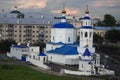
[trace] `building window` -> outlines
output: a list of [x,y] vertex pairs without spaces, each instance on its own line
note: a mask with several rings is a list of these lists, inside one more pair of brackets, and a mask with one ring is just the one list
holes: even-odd
[[45,32],[48,33],[48,31]]
[[90,32],[90,39],[92,36],[92,32]]
[[33,55],[33,59],[35,59],[35,55]]
[[89,36],[88,35],[86,31],[85,33],[85,37]]
[[51,55],[51,59],[52,61],[52,57]]
[[87,21],[86,24],[87,26]]
[[53,42],[54,40],[54,35],[53,37]]
[[68,42],[70,42],[70,37],[68,37]]
[[81,37],[83,37],[83,32],[81,32]]
[[83,69],[83,65],[82,63],[82,67]]
[[28,57],[31,58],[31,55]]

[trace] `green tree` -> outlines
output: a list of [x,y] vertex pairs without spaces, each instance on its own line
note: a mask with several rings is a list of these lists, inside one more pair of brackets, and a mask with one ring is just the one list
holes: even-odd
[[116,23],[116,21],[114,17],[115,16],[113,16],[109,14],[105,14],[104,16],[104,20],[103,21],[104,25],[110,27],[114,27]]
[[113,30],[115,29],[108,31],[105,33],[105,39],[109,41],[110,42],[115,43],[119,41],[120,41],[120,31],[118,30]]
[[37,46],[41,47],[40,48],[40,52],[42,52],[46,46],[46,44],[44,42],[40,41],[37,42],[32,45]]
[[95,33],[93,35],[93,39],[94,43],[102,43],[103,39],[101,36]]
[[104,23],[102,21],[98,21],[96,24],[96,26],[104,26]]
[[11,39],[7,39],[5,40],[1,40],[0,43],[0,51],[5,52],[10,51],[10,47],[12,44],[16,44],[17,43],[13,40]]

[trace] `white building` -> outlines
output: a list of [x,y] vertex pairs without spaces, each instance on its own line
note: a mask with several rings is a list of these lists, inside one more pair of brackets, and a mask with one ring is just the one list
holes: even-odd
[[11,46],[10,50],[11,51],[7,53],[7,56],[13,58],[14,59],[18,59],[19,60],[28,62],[39,67],[41,67],[47,69],[51,69],[49,67],[44,64],[45,63],[47,62],[47,55],[43,53],[40,53],[39,46],[29,46],[29,42],[27,45],[28,46],[21,46],[20,44]]
[[39,53],[37,48],[36,47],[32,47],[28,46],[29,47],[13,46],[11,47],[11,51],[10,53],[12,57],[17,57],[15,58],[24,60],[21,58],[25,55],[27,55],[27,57],[26,61],[30,61],[33,64],[39,67],[46,68],[44,69],[49,69],[51,68],[44,64],[44,63],[48,62],[55,63],[61,65],[78,65],[78,67],[77,71],[68,70],[66,69],[62,69],[62,72],[66,73],[64,74],[81,75],[94,75],[98,74],[103,75],[114,75],[114,71],[109,70],[104,68],[104,65],[101,65],[100,62],[100,55],[97,53],[95,53],[95,49],[93,46],[93,28],[91,25],[91,20],[89,16],[89,13],[88,8],[85,13],[87,13],[86,14],[83,20],[83,25],[80,29],[80,40],[78,45],[76,42],[76,30],[73,25],[68,23],[65,16],[66,11],[63,8],[62,13],[62,15],[61,22],[54,25],[53,26],[51,30],[51,42],[50,42],[46,44],[46,48],[44,52],[45,53]]
[[54,25],[53,26],[51,30],[51,42],[47,43],[46,46],[45,52],[48,58],[48,61],[54,63],[62,65],[79,65],[78,71],[74,71],[63,69],[63,72],[67,74],[80,75],[94,75],[99,74],[104,75],[102,74],[114,75],[114,71],[109,70],[105,69],[104,70],[104,65],[101,65],[100,62],[100,55],[96,53],[95,52],[95,48],[93,46],[93,27],[91,25],[91,20],[89,16],[89,13],[88,8],[85,13],[86,13],[85,18],[84,16],[83,21],[82,25],[83,25],[80,29],[80,39],[79,44],[76,44],[76,31],[73,25],[70,24],[66,22],[66,18],[65,15],[66,11],[64,10],[62,10],[62,14],[61,22]]

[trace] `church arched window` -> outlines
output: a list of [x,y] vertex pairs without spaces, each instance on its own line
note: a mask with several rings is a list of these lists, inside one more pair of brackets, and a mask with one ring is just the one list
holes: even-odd
[[68,42],[70,42],[70,37],[68,37]]
[[87,21],[86,24],[87,26]]
[[54,40],[54,35],[53,37],[53,42]]
[[86,31],[85,33],[85,37],[89,36],[88,35]]
[[81,39],[83,36],[83,32],[81,32]]
[[90,39],[92,36],[92,32],[90,32]]

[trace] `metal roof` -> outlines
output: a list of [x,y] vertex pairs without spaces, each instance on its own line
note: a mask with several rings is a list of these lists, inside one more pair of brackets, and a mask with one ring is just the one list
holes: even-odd
[[59,23],[58,23],[54,25],[53,24],[53,28],[73,28],[75,27],[71,24],[66,22],[61,22]]
[[65,45],[59,48],[54,49],[56,50],[51,50],[47,52],[53,54],[68,55],[78,55],[77,47],[75,46],[74,46]]

